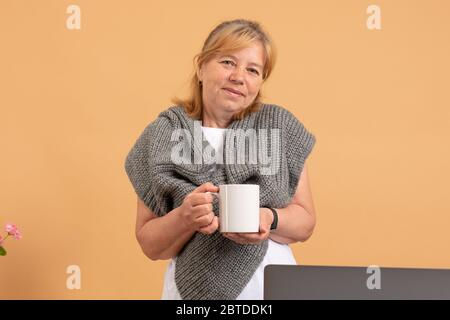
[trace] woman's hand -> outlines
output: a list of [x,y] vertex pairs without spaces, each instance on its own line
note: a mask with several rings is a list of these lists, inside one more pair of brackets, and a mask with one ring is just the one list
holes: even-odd
[[262,242],[268,238],[270,234],[270,228],[274,218],[271,210],[267,208],[260,208],[260,225],[258,233],[223,233],[223,236],[237,243],[242,244],[258,244]]
[[180,214],[182,221],[189,229],[197,231],[204,234],[212,234],[218,229],[219,223],[219,219],[214,214],[212,204],[215,196],[206,192],[218,192],[220,187],[214,186],[212,183],[208,182],[199,186],[185,197],[181,206]]

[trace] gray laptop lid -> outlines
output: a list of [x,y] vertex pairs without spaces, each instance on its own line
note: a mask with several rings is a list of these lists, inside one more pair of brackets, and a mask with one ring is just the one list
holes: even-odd
[[450,299],[450,269],[431,269],[359,267],[309,266],[287,265],[267,265],[264,271],[264,299],[268,300],[339,299],[357,299],[361,300],[378,299]]

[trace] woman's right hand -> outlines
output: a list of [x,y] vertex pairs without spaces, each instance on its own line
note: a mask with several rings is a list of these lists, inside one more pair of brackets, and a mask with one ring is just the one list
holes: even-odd
[[199,186],[185,197],[181,206],[181,215],[182,221],[189,229],[197,231],[204,234],[212,234],[219,228],[219,219],[214,215],[213,206],[214,196],[208,192],[218,192],[220,187],[214,186],[212,183],[208,182]]

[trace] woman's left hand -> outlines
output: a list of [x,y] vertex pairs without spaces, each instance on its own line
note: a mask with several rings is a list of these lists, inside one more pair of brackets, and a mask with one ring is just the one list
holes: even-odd
[[251,233],[223,233],[223,236],[237,243],[242,244],[259,244],[268,238],[270,234],[270,228],[273,221],[273,214],[270,209],[266,208],[260,208],[260,223],[259,232]]

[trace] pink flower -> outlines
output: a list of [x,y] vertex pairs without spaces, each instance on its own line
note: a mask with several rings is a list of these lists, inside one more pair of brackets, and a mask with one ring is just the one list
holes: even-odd
[[5,256],[7,253],[4,247],[2,246],[5,241],[8,237],[12,236],[17,240],[21,239],[22,237],[21,233],[20,232],[14,224],[9,223],[5,225],[5,230],[7,233],[5,237],[4,237],[0,235],[0,256]]
[[16,233],[17,229],[17,227],[13,224],[6,224],[5,229],[6,232],[12,235],[14,235]]
[[19,230],[16,230],[14,234],[14,238],[17,240],[21,239],[22,237],[21,232],[20,234]]
[[17,225],[12,224],[8,223],[10,224],[6,224],[5,229],[8,234],[14,236],[14,238],[18,240],[22,238],[22,236],[20,232],[16,226]]

